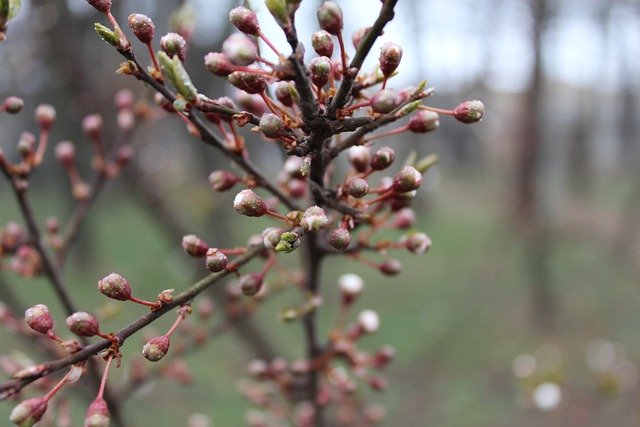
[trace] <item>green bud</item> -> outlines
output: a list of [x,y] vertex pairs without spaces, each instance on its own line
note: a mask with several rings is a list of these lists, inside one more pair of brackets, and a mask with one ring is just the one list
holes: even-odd
[[102,39],[111,45],[115,47],[119,47],[119,37],[116,32],[113,31],[107,27],[99,23],[95,23],[94,26],[95,30]]
[[406,105],[398,111],[395,115],[396,118],[402,118],[416,110],[421,104],[421,100],[416,100]]
[[189,102],[194,102],[197,98],[197,91],[190,78],[177,55],[175,55],[172,60],[164,51],[159,51],[157,55],[164,75],[170,80],[180,95],[185,98]]
[[268,9],[279,25],[283,28],[290,28],[291,24],[285,0],[265,0],[265,3]]

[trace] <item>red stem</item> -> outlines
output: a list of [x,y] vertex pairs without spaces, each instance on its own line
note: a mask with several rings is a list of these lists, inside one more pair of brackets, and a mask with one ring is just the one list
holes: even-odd
[[346,50],[341,30],[337,35],[341,53],[342,69],[342,74],[345,75],[347,74],[347,59]]
[[160,71],[160,67],[157,60],[155,53],[151,45],[151,43],[147,43],[146,45],[148,49],[154,67],[159,73]]
[[424,105],[422,105],[417,108],[435,112],[441,114],[453,116],[454,114],[453,110],[442,109],[428,106]]
[[158,302],[151,302],[140,299],[133,296],[132,295],[129,299],[129,301],[142,305],[150,307],[155,308],[158,306]]
[[104,391],[106,384],[111,363],[113,359],[113,356],[110,356],[107,361],[107,363],[102,376],[97,396],[97,398],[102,398],[104,393]]

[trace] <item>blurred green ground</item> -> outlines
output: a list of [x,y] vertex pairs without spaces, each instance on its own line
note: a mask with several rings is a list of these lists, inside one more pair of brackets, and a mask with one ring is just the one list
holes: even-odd
[[[391,281],[355,263],[329,259],[322,282],[327,302],[320,313],[324,329],[336,318],[331,304],[337,300],[335,281],[340,274],[354,269],[366,279],[366,291],[356,308],[374,308],[381,314],[382,328],[376,335],[362,339],[362,345],[370,350],[387,343],[397,348],[397,358],[389,369],[389,390],[382,394],[366,391],[367,399],[384,403],[389,412],[385,426],[543,426],[591,425],[625,426],[638,425],[638,387],[623,395],[604,396],[598,393],[595,381],[584,364],[584,350],[590,339],[604,337],[624,344],[629,359],[636,362],[640,353],[637,326],[640,316],[640,287],[630,268],[611,253],[610,246],[593,238],[572,236],[561,230],[553,234],[555,242],[550,256],[558,314],[558,332],[553,336],[538,335],[531,321],[530,294],[524,268],[520,239],[514,234],[506,214],[506,187],[489,184],[481,177],[447,177],[422,202],[421,228],[429,234],[435,245],[425,257],[400,253],[405,271]],[[183,258],[176,242],[167,242],[143,210],[127,199],[109,192],[94,208],[91,225],[92,253],[99,255],[96,269],[78,264],[75,252],[68,275],[77,299],[90,311],[106,300],[95,291],[96,280],[114,270],[123,274],[134,284],[137,295],[154,295],[159,289],[185,287],[194,273],[179,261]],[[206,350],[190,358],[190,372],[195,375],[193,384],[187,388],[162,379],[130,400],[124,408],[133,425],[183,426],[188,416],[196,411],[211,415],[217,427],[244,425],[244,412],[249,406],[236,390],[236,382],[243,374],[245,363],[252,357],[232,332],[210,343]],[[557,344],[563,356],[563,407],[547,414],[518,405],[518,385],[511,372],[512,359],[519,354],[533,352],[542,344]],[[289,358],[302,356],[301,326],[275,320],[278,312],[291,298],[283,297],[263,305],[256,318],[272,334],[271,339]],[[28,304],[48,302],[52,309],[59,309],[43,279],[20,284],[17,294]],[[607,184],[588,201],[597,208],[604,198],[608,205],[617,205],[625,191],[615,184],[621,196],[612,195]],[[103,326],[105,330],[116,329],[144,312],[133,307]],[[0,223],[16,217],[13,200],[5,190],[0,209]],[[124,348],[125,358],[140,357],[140,337],[128,340]],[[23,343],[0,331],[1,353],[5,353],[9,346],[25,350]],[[45,195],[34,195],[44,219],[56,203]],[[122,369],[114,372],[111,381],[117,384],[127,372],[126,360]],[[6,420],[12,405],[1,403],[0,420]],[[73,402],[73,412],[84,414],[85,403]],[[157,331],[169,326],[170,318],[158,322]],[[11,274],[4,274],[5,281],[18,282]],[[241,234],[261,230],[257,222],[255,227]],[[62,325],[64,317],[58,313],[57,322]]]

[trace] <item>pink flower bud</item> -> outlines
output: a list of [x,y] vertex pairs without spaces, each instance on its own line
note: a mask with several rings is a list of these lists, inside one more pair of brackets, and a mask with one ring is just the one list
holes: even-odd
[[255,62],[258,56],[258,52],[257,47],[254,41],[244,34],[240,33],[233,33],[223,42],[222,51],[233,64],[241,66],[246,66]]
[[258,36],[260,32],[260,28],[256,13],[245,7],[241,6],[235,8],[230,11],[229,16],[230,21],[242,32],[254,36]]
[[395,355],[395,349],[391,346],[384,346],[378,350],[375,354],[373,358],[373,364],[376,369],[381,369],[385,367],[394,359]]
[[328,239],[331,246],[337,250],[346,250],[350,244],[352,239],[351,235],[347,229],[341,228],[337,228],[330,233]]
[[239,283],[243,294],[247,296],[253,296],[257,294],[261,289],[263,285],[263,276],[258,273],[251,273],[244,275],[240,278]]
[[3,104],[4,111],[10,114],[16,114],[20,112],[24,106],[24,100],[18,97],[12,96],[6,99]]
[[19,140],[17,146],[17,150],[20,155],[24,158],[26,158],[34,154],[36,149],[36,141],[35,136],[30,132],[22,132]]
[[394,176],[393,181],[393,189],[398,193],[404,193],[416,190],[422,185],[423,178],[421,173],[411,166],[405,166]]
[[432,111],[426,110],[420,110],[411,117],[408,123],[408,128],[411,132],[418,133],[424,133],[435,130],[439,127],[439,117],[438,113]]
[[260,95],[254,94],[249,94],[239,89],[234,97],[242,109],[251,113],[257,116],[260,116],[265,113],[269,111],[266,105]]
[[325,1],[320,7],[317,12],[318,23],[322,29],[333,35],[338,35],[343,27],[343,16],[340,8],[334,1]]
[[191,234],[183,236],[181,244],[184,251],[190,256],[198,258],[203,257],[206,255],[209,248],[205,241],[195,235]]
[[416,222],[416,217],[415,213],[412,209],[408,208],[404,208],[396,212],[393,224],[396,228],[401,229],[406,229],[410,228],[414,226]]
[[409,251],[413,253],[421,255],[427,252],[431,247],[432,242],[430,238],[426,234],[421,232],[411,233],[404,239],[404,243]]
[[222,170],[212,171],[208,178],[209,183],[214,191],[221,192],[227,191],[233,187],[239,180],[237,176],[230,172]]
[[303,214],[301,219],[300,224],[305,230],[312,232],[317,232],[326,227],[329,221],[324,210],[318,206],[312,206],[306,210]]
[[73,143],[69,141],[61,141],[56,145],[55,150],[55,156],[59,163],[63,165],[66,168],[71,167],[75,162],[75,148]]
[[84,427],[109,427],[110,421],[110,415],[107,403],[103,398],[97,397],[90,405],[87,410],[84,423]]
[[358,319],[358,325],[364,334],[365,333],[369,334],[378,330],[380,325],[379,315],[373,310],[364,310],[359,314]]
[[66,325],[69,330],[76,335],[89,337],[94,336],[99,333],[99,322],[94,316],[86,312],[76,312],[66,318]]
[[128,89],[123,89],[118,91],[114,97],[114,103],[117,110],[128,109],[132,108],[135,101],[135,97],[133,92]]
[[368,169],[371,157],[370,148],[366,146],[354,146],[349,149],[348,155],[350,163],[354,168],[358,172],[364,172]]
[[214,273],[223,271],[226,267],[228,263],[228,257],[217,249],[215,248],[209,248],[206,254],[205,263],[207,269]]
[[322,87],[328,83],[332,68],[332,64],[330,59],[324,56],[320,56],[312,59],[309,64],[310,77],[313,83],[318,87]]
[[374,153],[371,159],[370,164],[372,169],[378,171],[383,170],[387,168],[392,165],[395,160],[395,151],[390,147],[381,147]]
[[34,306],[27,309],[25,313],[25,320],[29,327],[35,331],[44,334],[51,330],[53,327],[54,322],[52,317],[47,306],[42,304],[38,304]]
[[278,138],[282,136],[285,130],[285,125],[283,121],[280,117],[272,113],[262,114],[259,124],[260,130],[263,135],[269,138]]
[[264,76],[258,74],[247,72],[239,72],[237,71],[232,73],[228,77],[228,81],[234,86],[250,94],[259,94],[265,91],[267,86],[267,82]]
[[112,273],[98,281],[98,290],[104,295],[110,298],[121,301],[125,301],[131,299],[131,287],[127,280],[122,276],[116,273]]
[[382,89],[375,94],[371,99],[371,107],[375,112],[384,114],[388,113],[392,111],[399,106],[403,102],[400,96],[394,89]]
[[245,189],[238,193],[233,201],[235,211],[240,214],[251,217],[259,217],[265,215],[268,209],[264,201],[256,193],[249,189]]
[[181,35],[171,32],[160,38],[160,46],[163,51],[171,58],[176,54],[180,60],[184,62],[186,54],[186,41]]
[[143,14],[136,13],[129,15],[128,20],[128,24],[139,41],[145,44],[149,44],[152,40],[154,36],[155,30],[155,26],[152,20],[147,16]]
[[401,47],[395,43],[387,42],[382,46],[379,58],[380,69],[385,77],[389,77],[396,70],[399,65],[402,58],[403,51]]
[[402,268],[402,265],[400,261],[396,259],[389,259],[379,265],[379,271],[388,276],[392,276],[396,275],[400,273]]
[[471,101],[466,101],[458,105],[453,111],[454,117],[459,121],[467,124],[476,122],[482,119],[485,111],[485,107],[483,103],[477,100]]
[[292,92],[296,93],[295,92],[295,86],[293,82],[282,81],[277,84],[275,92],[276,98],[284,105],[288,107],[293,106],[295,101]]
[[111,0],[87,0],[87,2],[97,10],[100,12],[104,13],[108,13],[110,11],[111,5]]
[[50,129],[55,121],[56,117],[56,111],[54,107],[50,105],[46,104],[41,104],[36,107],[35,114],[35,118],[38,125],[41,129],[46,130]]
[[364,287],[364,283],[363,279],[359,276],[352,273],[348,273],[343,275],[338,278],[338,285],[340,289],[342,296],[342,300],[343,304],[349,305],[353,303],[357,297],[361,294]]
[[370,32],[371,28],[372,27],[366,27],[358,29],[352,34],[352,40],[353,46],[357,49],[358,49],[361,43],[363,38]]
[[347,193],[351,196],[355,198],[361,198],[368,194],[369,186],[366,180],[361,178],[351,178],[347,183]]
[[257,379],[262,379],[266,377],[269,372],[269,366],[264,360],[260,359],[252,359],[247,366],[247,371],[249,375]]
[[382,391],[386,389],[387,387],[387,380],[383,377],[373,377],[368,380],[369,385],[373,390],[378,391]]
[[151,339],[143,346],[142,353],[145,358],[150,361],[156,362],[162,359],[168,352],[170,345],[170,337],[163,335]]
[[115,157],[115,162],[120,168],[124,167],[129,164],[134,155],[134,151],[132,145],[123,145],[116,150]]
[[85,135],[90,138],[99,138],[101,135],[103,127],[103,121],[102,117],[98,114],[92,114],[85,117],[82,122],[82,130]]
[[236,67],[231,62],[223,53],[215,52],[209,52],[204,58],[205,65],[209,71],[218,76],[227,76],[235,71]]
[[23,401],[15,407],[10,414],[9,420],[20,427],[31,427],[42,418],[47,409],[48,403],[47,399],[42,397],[38,398],[34,398]]
[[267,249],[275,249],[279,242],[280,242],[283,231],[281,228],[275,227],[269,227],[262,231],[261,235],[263,244]]
[[331,58],[334,48],[334,43],[331,34],[324,30],[320,30],[312,34],[311,43],[313,48],[317,54],[326,57]]

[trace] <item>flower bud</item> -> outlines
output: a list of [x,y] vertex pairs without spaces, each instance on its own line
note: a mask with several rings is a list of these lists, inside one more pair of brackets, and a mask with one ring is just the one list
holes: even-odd
[[356,30],[352,35],[352,40],[353,46],[357,49],[358,49],[364,37],[370,32],[371,28],[372,27],[364,27]]
[[209,183],[214,191],[221,192],[227,191],[233,187],[239,180],[237,176],[230,172],[222,170],[212,171],[208,178]]
[[54,107],[50,105],[46,104],[41,104],[36,107],[35,114],[35,118],[38,125],[41,129],[46,130],[50,129],[53,125],[56,118],[56,111]]
[[246,66],[255,62],[258,56],[258,52],[257,47],[254,41],[244,34],[240,33],[233,33],[223,42],[222,51],[233,64],[241,66]]
[[245,189],[238,193],[234,199],[233,205],[237,213],[251,217],[259,217],[265,215],[268,209],[264,201],[256,193],[249,189]]
[[376,151],[371,158],[370,164],[372,169],[378,171],[383,170],[389,167],[395,160],[395,151],[390,147],[382,147]]
[[207,269],[215,273],[223,271],[226,267],[228,263],[228,259],[226,255],[217,249],[215,248],[209,248],[206,254],[205,263]]
[[143,346],[142,353],[145,358],[150,361],[156,362],[162,359],[168,352],[170,344],[170,337],[163,335],[151,339]]
[[204,57],[204,61],[205,65],[209,71],[218,76],[227,76],[235,71],[236,67],[231,62],[223,53],[215,52],[210,52]]
[[358,319],[358,324],[363,333],[372,333],[378,330],[380,325],[379,315],[373,310],[364,310],[359,314]]
[[347,229],[343,228],[337,228],[330,233],[328,239],[330,245],[337,250],[343,251],[347,249],[352,239],[351,235]]
[[421,255],[427,252],[430,248],[432,243],[430,238],[424,233],[419,232],[409,234],[404,240],[404,243],[409,251],[415,254]]
[[379,271],[388,276],[392,276],[396,275],[400,273],[402,268],[402,265],[400,261],[396,259],[389,259],[379,265]]
[[267,249],[273,249],[277,246],[280,241],[283,230],[277,227],[269,227],[262,231],[261,235],[263,244]]
[[295,250],[301,243],[301,235],[293,231],[289,231],[287,232],[283,232],[280,237],[280,240],[276,246],[275,249],[276,252],[289,253]]
[[403,102],[400,96],[395,90],[389,89],[382,89],[375,94],[371,99],[371,107],[375,112],[384,114],[388,113],[392,111],[399,106]]
[[343,27],[343,16],[340,7],[333,1],[325,1],[320,7],[317,12],[318,23],[322,29],[333,35],[338,35]]
[[384,346],[377,351],[374,355],[373,360],[373,364],[376,369],[381,369],[387,366],[394,358],[396,353],[394,347],[390,346]]
[[18,97],[12,96],[6,99],[3,104],[3,108],[7,113],[12,114],[16,114],[20,112],[24,106],[24,100]]
[[280,27],[285,29],[291,26],[288,10],[287,9],[285,0],[265,0],[265,3],[268,9]]
[[372,377],[368,379],[368,383],[372,390],[378,391],[382,391],[386,389],[387,387],[387,380],[383,377]]
[[68,141],[61,141],[56,145],[55,150],[55,156],[58,162],[66,168],[71,167],[75,162],[75,148],[72,142]]
[[402,58],[403,50],[400,46],[394,43],[388,42],[382,46],[379,58],[380,69],[385,77],[389,77],[396,70],[399,65]]
[[118,91],[114,97],[114,103],[117,110],[129,109],[133,107],[135,100],[134,94],[131,90],[127,89],[123,89]]
[[404,208],[396,212],[395,217],[393,222],[393,226],[399,229],[406,229],[410,228],[414,226],[416,222],[416,216],[414,211],[410,208]]
[[34,306],[27,309],[25,313],[25,320],[29,327],[35,331],[44,334],[50,331],[53,327],[54,322],[52,317],[47,306],[42,304],[38,304]]
[[109,427],[110,421],[110,415],[107,403],[102,397],[97,397],[90,405],[87,410],[85,418],[84,427]]
[[241,90],[236,90],[235,98],[239,105],[241,109],[251,113],[257,116],[260,116],[265,113],[269,111],[263,99],[257,94],[249,94]]
[[92,315],[85,312],[76,312],[66,318],[66,325],[69,330],[76,335],[89,337],[94,336],[99,333],[99,321]]
[[347,193],[351,196],[355,198],[361,198],[368,194],[369,186],[366,180],[361,178],[351,178],[347,183]]
[[26,158],[34,154],[36,150],[36,141],[35,136],[30,132],[22,132],[19,140],[17,146],[17,150],[20,155],[24,158]]
[[203,257],[207,254],[209,247],[206,242],[201,239],[195,235],[192,234],[183,236],[182,240],[181,245],[184,251],[190,256],[198,258]]
[[9,420],[20,427],[31,427],[41,419],[46,411],[47,410],[48,402],[46,398],[41,397],[39,398],[34,398],[23,401],[13,409],[10,415]]
[[333,54],[334,47],[334,43],[331,34],[324,30],[320,30],[312,34],[311,43],[314,50],[317,54],[326,57],[330,58]]
[[439,127],[439,117],[438,113],[432,111],[426,110],[420,110],[415,114],[411,117],[408,123],[408,128],[411,132],[418,133],[424,133],[435,130]]
[[356,298],[360,295],[364,287],[364,283],[363,279],[359,276],[352,273],[348,273],[343,275],[338,278],[338,285],[340,289],[342,295],[343,303],[347,305],[352,304]]
[[97,114],[92,114],[85,117],[82,122],[82,130],[85,135],[90,138],[95,139],[100,137],[102,132],[103,126],[103,120],[101,115]]
[[143,14],[136,13],[129,15],[128,20],[128,24],[139,41],[145,44],[149,44],[153,39],[155,30],[155,26],[152,20],[147,16]]
[[261,290],[263,283],[263,276],[258,273],[251,273],[242,276],[239,281],[240,286],[243,294],[248,296],[252,296],[257,294]]
[[467,101],[460,104],[453,110],[454,117],[459,121],[467,124],[476,122],[482,120],[485,110],[484,104],[481,101],[475,100],[471,101]]
[[111,0],[87,0],[87,2],[97,10],[100,12],[104,13],[108,13],[110,11],[111,5]]
[[324,210],[318,206],[312,206],[305,211],[299,224],[306,230],[312,232],[317,232],[326,227],[329,221]]
[[280,117],[276,115],[271,113],[266,113],[268,114],[263,114],[260,120],[259,125],[260,130],[263,135],[269,138],[278,138],[282,136],[285,130],[285,126],[283,121]]
[[232,73],[228,77],[228,81],[234,86],[250,94],[259,94],[265,91],[267,86],[267,82],[264,76],[258,74],[247,72],[241,72],[237,71]]
[[171,58],[176,54],[182,63],[185,59],[186,51],[186,42],[184,38],[180,35],[174,32],[171,32],[160,38],[160,46],[163,51]]
[[288,107],[293,106],[295,101],[294,96],[297,98],[297,92],[295,86],[293,82],[282,81],[277,84],[276,88],[275,93],[276,98],[284,105]]
[[370,148],[366,146],[354,146],[349,149],[348,156],[349,154],[349,160],[351,164],[357,172],[364,172],[368,169],[371,157]]
[[410,166],[405,166],[394,176],[393,181],[393,189],[398,193],[404,193],[416,190],[422,185],[423,176],[414,167]]
[[116,273],[112,273],[98,281],[98,290],[104,295],[110,298],[121,301],[128,301],[131,297],[131,287],[127,280],[122,276]]
[[320,56],[312,59],[309,64],[310,77],[313,83],[318,87],[322,87],[327,84],[329,80],[330,74],[332,70],[332,64],[330,59],[324,56]]
[[260,32],[260,28],[256,13],[249,9],[243,6],[239,6],[231,10],[229,14],[229,18],[232,23],[242,32],[246,34],[254,36],[258,36]]

